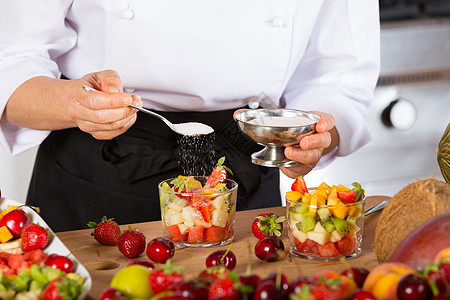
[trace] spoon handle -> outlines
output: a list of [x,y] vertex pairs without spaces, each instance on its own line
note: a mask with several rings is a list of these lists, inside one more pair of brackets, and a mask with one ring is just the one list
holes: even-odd
[[[132,104],[129,105],[129,106],[140,111],[158,118],[168,125],[173,131],[175,131],[174,126],[174,124],[164,117],[152,111],[148,110],[144,108],[139,107]],[[97,92],[99,91],[91,87],[84,85],[83,84],[83,88],[88,91],[93,91]]]
[[376,204],[365,211],[365,216],[370,215],[370,214],[382,209],[387,205],[389,201],[388,200],[384,200]]
[[175,131],[174,124],[169,121],[169,120],[162,116],[154,112],[141,107],[136,106],[132,104],[129,105],[129,106],[140,111],[158,118],[168,125],[173,131]]

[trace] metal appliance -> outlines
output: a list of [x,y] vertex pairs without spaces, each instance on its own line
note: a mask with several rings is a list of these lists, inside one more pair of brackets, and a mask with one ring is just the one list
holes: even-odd
[[[408,184],[416,180],[434,176],[438,179],[443,180],[436,158],[436,148],[450,119],[450,1],[416,0],[380,0],[381,36],[381,71],[373,101],[367,116],[367,123],[373,137],[373,141],[356,152],[346,157],[338,158],[324,169],[311,172],[305,178],[309,186],[317,186],[322,182],[350,185],[357,180],[366,190],[367,195],[383,195],[392,196]],[[289,189],[293,180],[282,175],[281,182],[282,195]]]

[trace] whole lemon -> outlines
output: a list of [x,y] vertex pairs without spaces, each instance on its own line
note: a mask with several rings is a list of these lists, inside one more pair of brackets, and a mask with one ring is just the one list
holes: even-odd
[[150,288],[149,283],[149,279],[150,269],[141,265],[131,265],[119,271],[113,278],[109,286],[120,290],[127,298],[141,298],[146,299],[150,298],[153,294]]

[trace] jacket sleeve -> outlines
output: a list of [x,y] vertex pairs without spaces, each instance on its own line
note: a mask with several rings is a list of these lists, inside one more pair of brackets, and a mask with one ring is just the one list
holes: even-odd
[[[47,76],[55,78],[59,77],[59,70],[55,60],[74,46],[76,42],[76,33],[64,19],[71,4],[70,0],[45,0],[41,1],[25,0],[18,1],[5,1],[0,12],[0,80],[1,84],[0,95],[0,116],[2,116],[6,105],[8,100],[17,87],[32,77],[41,76]],[[7,152],[14,155],[29,149],[41,143],[49,133],[48,131],[41,131],[24,128],[7,123],[3,117],[0,120],[0,142]]]
[[325,0],[314,28],[304,55],[289,81],[283,97],[286,107],[304,110],[314,110],[333,114],[340,139],[337,149],[322,159],[329,161],[335,156],[345,156],[357,150],[371,140],[364,118],[370,104],[379,74],[380,62],[380,31],[378,1],[374,0],[355,0],[329,1]]

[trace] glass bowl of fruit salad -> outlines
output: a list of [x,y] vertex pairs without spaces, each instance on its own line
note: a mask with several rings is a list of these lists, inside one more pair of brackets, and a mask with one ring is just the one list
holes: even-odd
[[234,225],[238,184],[234,181],[229,179],[211,180],[211,176],[180,176],[176,178],[168,179],[158,184],[161,208],[163,231],[163,236],[172,241],[179,247],[211,247],[224,245],[230,243],[234,237]]
[[[355,182],[352,189],[342,185],[334,186],[323,183],[318,187],[313,189],[307,188],[303,181],[303,185],[292,186],[292,190],[286,193],[287,220],[289,228],[289,239],[290,251],[293,255],[311,260],[324,261],[334,261],[344,258],[352,258],[361,254],[362,236],[364,221],[364,207],[366,199],[363,190],[359,184]],[[297,178],[296,182],[304,180]]]

